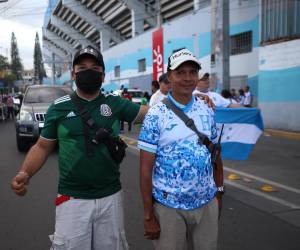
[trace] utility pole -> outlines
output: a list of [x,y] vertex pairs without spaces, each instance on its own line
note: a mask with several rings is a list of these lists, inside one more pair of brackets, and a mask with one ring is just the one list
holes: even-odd
[[230,89],[230,66],[229,59],[230,55],[229,46],[230,39],[229,30],[230,25],[229,20],[229,0],[211,0],[211,32],[212,36],[211,43],[212,52],[211,61],[211,82],[212,86],[216,91],[220,93],[222,89]]
[[156,0],[157,2],[157,26],[159,29],[162,25],[162,21],[161,10],[161,5],[160,0]]
[[52,53],[52,85],[55,85],[55,70],[56,72],[55,65],[55,55],[56,54]]

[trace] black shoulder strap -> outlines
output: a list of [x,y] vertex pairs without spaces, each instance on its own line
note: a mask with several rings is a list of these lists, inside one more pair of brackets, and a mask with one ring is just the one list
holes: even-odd
[[197,129],[193,120],[194,119],[189,118],[186,114],[173,103],[167,98],[164,98],[162,101],[165,105],[173,111],[185,124],[188,127],[197,134],[198,138],[200,144],[204,144],[210,151],[210,144],[212,143],[207,136],[203,134]]
[[90,138],[90,133],[89,135],[90,128],[97,130],[97,126],[95,122],[92,118],[89,112],[86,108],[81,102],[79,98],[75,92],[74,92],[70,95],[71,99],[77,108],[81,118],[83,125],[84,132],[85,138],[86,152],[88,157],[94,156],[93,155],[92,138]]

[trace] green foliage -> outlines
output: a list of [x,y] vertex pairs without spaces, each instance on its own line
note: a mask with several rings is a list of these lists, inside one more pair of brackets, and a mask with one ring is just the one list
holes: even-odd
[[4,82],[9,88],[10,89],[13,87],[14,83],[17,79],[17,76],[15,74],[11,73],[10,74],[6,74],[3,79]]
[[46,73],[44,67],[42,55],[39,39],[38,33],[36,32],[35,42],[34,49],[34,80],[36,84],[38,80],[39,85],[41,83],[43,78],[46,77]]
[[1,55],[0,56],[0,70],[5,70],[9,68],[8,58]]
[[17,45],[17,41],[14,32],[12,32],[11,41],[11,69],[12,73],[16,76],[18,80],[22,79],[22,76],[23,66],[21,62],[21,60],[19,56],[18,46]]

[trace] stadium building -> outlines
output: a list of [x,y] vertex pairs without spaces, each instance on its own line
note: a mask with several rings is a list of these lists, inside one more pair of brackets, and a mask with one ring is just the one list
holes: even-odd
[[[104,85],[106,91],[118,89],[123,85],[132,88],[138,88],[150,92],[151,81],[166,70],[168,56],[175,50],[186,47],[198,56],[203,72],[211,72],[212,16],[211,1],[205,0],[50,0],[43,25],[43,50],[44,56],[55,72],[55,84],[66,84],[71,82],[70,75],[71,59],[76,50],[83,46],[91,45],[98,48],[103,54],[106,66],[106,79]],[[300,131],[300,0],[229,0],[230,42],[230,88],[239,89],[246,85],[250,86],[255,102],[262,111],[265,127],[270,128],[294,131]]]

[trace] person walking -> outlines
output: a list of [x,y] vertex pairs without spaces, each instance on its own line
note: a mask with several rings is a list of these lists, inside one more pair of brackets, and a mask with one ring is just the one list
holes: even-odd
[[[156,250],[181,250],[186,249],[215,250],[217,246],[218,220],[218,205],[221,209],[223,188],[223,169],[219,168],[220,157],[217,161],[215,168],[212,163],[210,151],[207,146],[217,142],[217,132],[213,110],[206,105],[204,101],[192,94],[197,84],[200,64],[194,55],[186,49],[181,49],[169,57],[167,77],[171,85],[172,91],[168,93],[167,98],[150,108],[142,125],[138,143],[140,150],[140,185],[144,208],[144,223],[145,237],[153,241]],[[188,127],[170,106],[174,106],[189,118],[193,120],[197,130],[206,137],[206,143],[200,143],[198,134]]]
[[52,244],[52,249],[79,250],[119,250],[128,249],[124,230],[122,197],[119,168],[121,151],[114,145],[121,146],[117,132],[120,126],[112,126],[122,120],[129,122],[135,121],[141,122],[148,108],[134,104],[126,99],[117,96],[101,94],[100,89],[105,76],[105,67],[102,54],[94,48],[89,46],[78,51],[74,56],[72,76],[78,89],[71,95],[67,95],[56,100],[49,108],[46,114],[45,124],[38,141],[29,151],[18,173],[11,181],[11,187],[16,194],[22,196],[26,194],[29,181],[41,168],[57,143],[59,147],[59,173],[58,194],[55,201],[56,207],[56,215],[55,232],[50,237]]
[[14,114],[14,103],[12,95],[8,95],[7,100],[6,98],[7,114],[7,119],[14,119],[15,115]]
[[[131,103],[132,99],[132,96],[128,93],[128,89],[126,88],[124,88],[122,92],[121,97],[126,99],[130,101]],[[120,133],[124,133],[124,120],[121,120],[120,123]],[[132,127],[132,123],[130,122],[128,122],[128,132],[130,132]]]

